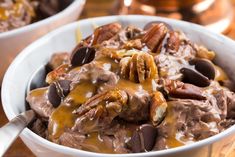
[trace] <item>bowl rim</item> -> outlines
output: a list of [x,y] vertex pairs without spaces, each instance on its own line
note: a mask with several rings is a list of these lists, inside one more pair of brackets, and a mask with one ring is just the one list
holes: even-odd
[[77,6],[82,6],[84,5],[86,0],[74,0],[71,4],[61,11],[52,16],[46,18],[30,24],[8,31],[0,33],[0,38],[6,38],[12,36],[18,35],[27,31],[30,31],[37,28],[47,24],[47,23],[58,20],[59,19],[64,15],[69,14],[71,10],[75,10]]
[[[29,55],[33,52],[32,50],[39,44],[44,41],[48,40],[53,36],[58,33],[63,32],[64,29],[68,29],[73,28],[76,24],[76,27],[79,23],[91,21],[101,21],[105,20],[107,21],[120,18],[121,19],[126,17],[133,18],[139,18],[139,19],[147,17],[148,18],[153,18],[153,20],[161,20],[174,22],[181,26],[192,27],[202,34],[205,34],[211,38],[215,38],[219,42],[225,42],[229,45],[235,46],[235,42],[231,39],[223,35],[215,33],[209,30],[202,26],[188,22],[182,21],[166,18],[154,16],[136,15],[119,15],[115,16],[108,16],[92,18],[82,20],[68,24],[53,31],[42,37],[34,42],[28,46],[17,56],[9,67],[6,72],[3,80],[1,93],[2,103],[3,108],[6,115],[9,120],[16,116],[7,106],[7,101],[5,91],[7,91],[7,80],[11,77],[14,72],[15,67]],[[235,133],[235,125],[234,125],[220,133],[213,136],[197,142],[190,144],[174,148],[163,150],[148,152],[141,153],[119,154],[114,154],[98,153],[81,150],[60,145],[43,138],[33,132],[29,128],[25,128],[21,134],[21,136],[30,139],[35,139],[34,142],[50,149],[57,152],[62,153],[81,155],[93,156],[102,157],[131,157],[138,156],[136,157],[149,156],[165,155],[187,151],[205,146],[213,143],[217,141],[230,135]]]

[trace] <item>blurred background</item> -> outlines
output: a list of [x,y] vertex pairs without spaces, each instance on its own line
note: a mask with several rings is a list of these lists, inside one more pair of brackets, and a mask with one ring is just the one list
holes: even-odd
[[188,21],[206,26],[207,27],[214,32],[223,33],[235,39],[235,20],[234,16],[235,0],[87,0],[87,2],[81,18],[94,17],[100,16],[122,14],[122,15],[129,14],[134,14],[155,15],[160,16],[182,20]]
[[[81,17],[79,18],[82,19],[100,16],[113,15],[120,14],[124,15],[129,14],[137,14],[154,15],[166,17],[188,21],[200,24],[208,28],[213,31],[218,33],[222,33],[234,39],[235,39],[235,0],[87,0],[86,4]],[[34,156],[30,151],[23,143],[19,138],[18,138],[14,145],[10,148],[5,156],[8,157],[32,157]],[[0,127],[7,122],[5,115],[2,110],[0,104]],[[230,157],[235,156],[233,153]]]

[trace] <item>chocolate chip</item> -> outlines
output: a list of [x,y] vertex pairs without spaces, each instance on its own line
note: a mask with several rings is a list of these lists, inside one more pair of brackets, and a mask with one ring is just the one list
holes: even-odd
[[201,87],[205,87],[210,85],[210,80],[206,77],[200,73],[195,70],[194,70],[187,68],[183,68],[179,71],[183,74],[183,82],[190,83],[197,86]]
[[155,129],[152,125],[148,124],[143,124],[145,125],[140,126],[140,137],[143,137],[144,141],[144,145],[145,151],[151,151],[155,144],[156,136],[157,136],[157,132],[156,127]]
[[136,153],[141,152],[142,148],[141,147],[141,141],[139,133],[136,131],[135,131],[132,137],[130,142],[130,146],[131,148],[133,153]]
[[49,102],[54,106],[52,107],[56,107],[55,108],[59,106],[61,102],[61,98],[59,94],[58,93],[57,88],[55,84],[56,83],[51,83],[53,84],[50,84],[48,91],[48,98]]
[[67,80],[59,80],[55,82],[54,82],[51,84],[50,84],[48,92],[48,99],[49,101],[55,108],[59,106],[61,102],[62,99],[68,95],[70,91],[70,87],[71,81]]
[[208,79],[213,80],[214,80],[215,76],[215,69],[212,63],[209,61],[205,59],[194,59],[188,62],[192,65],[195,65],[195,69],[202,74],[208,78]]
[[63,95],[66,96],[68,95],[70,91],[70,87],[71,81],[69,80],[59,80],[58,82],[63,92]]
[[173,30],[173,29],[170,25],[165,22],[161,21],[153,21],[148,23],[144,26],[144,30],[147,30],[153,26],[153,25],[163,23],[168,29],[169,30]]
[[152,125],[148,124],[143,124],[134,132],[132,137],[129,143],[130,147],[132,151],[132,152],[136,153],[141,152],[151,151],[153,148],[154,147],[157,134],[157,130]]
[[77,47],[79,48],[75,48],[73,52],[72,51],[71,62],[72,66],[81,66],[90,62],[94,59],[95,55],[95,51],[96,52],[94,48],[90,47]]

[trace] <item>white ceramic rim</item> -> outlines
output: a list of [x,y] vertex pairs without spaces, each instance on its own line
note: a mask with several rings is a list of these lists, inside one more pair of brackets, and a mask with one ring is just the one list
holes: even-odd
[[13,36],[18,35],[27,31],[35,29],[45,25],[50,22],[55,21],[61,18],[61,16],[68,14],[69,14],[70,10],[74,10],[76,7],[80,5],[80,6],[84,5],[86,0],[74,0],[72,3],[63,10],[58,13],[54,15],[39,21],[33,23],[25,26],[8,31],[0,33],[0,38],[6,38],[10,36]]
[[[37,44],[43,41],[47,41],[51,36],[71,27],[74,27],[74,25],[78,25],[79,22],[95,21],[104,20],[108,21],[114,18],[125,18],[126,16],[137,19],[146,18],[159,18],[156,20],[165,20],[170,21],[177,22],[179,26],[189,27],[193,26],[197,31],[207,35],[218,40],[218,42],[226,41],[230,45],[234,45],[235,48],[235,42],[231,39],[227,37],[220,34],[217,34],[199,25],[190,23],[188,22],[171,19],[160,17],[153,16],[135,15],[121,15],[117,16],[110,16],[94,18],[87,19],[72,23],[64,26],[55,30],[41,38],[37,40],[31,44],[20,53],[14,60],[7,70],[3,80],[2,89],[1,94],[3,107],[4,111],[8,118],[8,119],[12,119],[16,116],[12,110],[7,107],[7,102],[6,97],[4,93],[7,89],[6,83],[9,77],[10,79],[13,73],[16,66],[30,54],[32,49],[37,46]],[[234,133],[235,133],[235,124],[233,126],[218,134],[203,140],[190,144],[179,147],[164,150],[156,151],[141,153],[119,154],[112,154],[96,153],[72,148],[60,145],[49,141],[41,137],[33,132],[29,129],[25,128],[21,134],[23,136],[28,139],[34,139],[34,142],[38,144],[48,148],[56,152],[63,153],[70,152],[66,154],[83,155],[101,157],[141,157],[146,156],[144,157],[152,156],[165,155],[172,154],[180,152],[189,151],[189,150],[199,148],[203,146],[211,144]]]

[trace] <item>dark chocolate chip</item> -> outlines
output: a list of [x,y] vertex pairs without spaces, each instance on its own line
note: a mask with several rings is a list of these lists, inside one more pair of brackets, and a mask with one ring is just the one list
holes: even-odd
[[58,82],[62,91],[63,91],[63,95],[66,96],[68,95],[70,91],[70,87],[71,81],[69,80],[59,80]]
[[133,153],[138,153],[142,151],[141,144],[140,136],[138,132],[136,130],[133,134],[133,135],[130,142],[130,146],[132,150]]
[[95,58],[95,52],[96,52],[94,48],[90,47],[77,47],[79,48],[75,48],[73,52],[72,51],[71,62],[72,66],[81,66],[90,62]]
[[152,150],[155,144],[157,134],[157,130],[152,125],[148,124],[143,124],[134,132],[132,137],[129,143],[131,149],[133,153],[136,153],[150,151]]
[[58,95],[58,91],[55,83],[51,83],[53,84],[50,84],[48,91],[48,98],[49,102],[54,106],[52,107],[56,107],[55,108],[59,106],[61,102],[61,98],[59,94]]
[[209,61],[205,59],[194,59],[188,62],[192,65],[195,65],[195,69],[202,74],[208,78],[208,79],[213,80],[214,80],[215,76],[215,69],[212,63]]
[[194,70],[187,68],[183,68],[179,71],[183,74],[183,82],[188,83],[201,87],[206,87],[210,85],[210,80],[206,77],[200,73]]
[[59,106],[61,102],[62,99],[68,95],[70,91],[70,87],[71,81],[67,80],[59,80],[55,82],[54,82],[51,84],[50,84],[48,92],[48,99],[49,101],[55,108]]
[[155,129],[152,125],[148,124],[143,124],[145,125],[141,125],[140,128],[140,136],[141,140],[143,136],[144,141],[144,145],[145,151],[151,151],[153,148],[155,144],[157,133],[156,127]]
[[173,30],[173,29],[170,25],[165,22],[161,21],[153,21],[148,23],[144,26],[144,30],[147,30],[151,28],[154,24],[158,24],[163,23],[169,30]]

